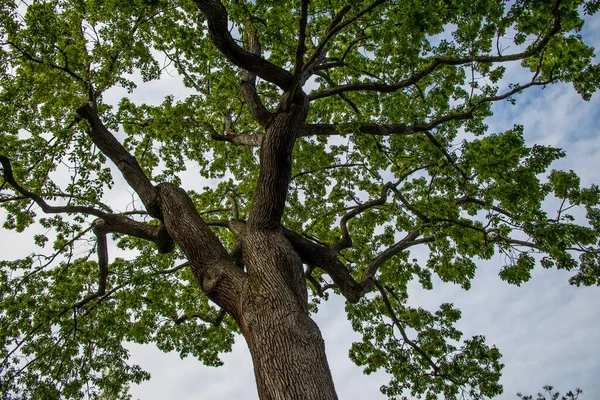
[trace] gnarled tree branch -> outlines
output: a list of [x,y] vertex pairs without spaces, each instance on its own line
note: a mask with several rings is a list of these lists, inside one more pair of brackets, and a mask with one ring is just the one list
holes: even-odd
[[358,83],[343,85],[333,88],[311,93],[308,100],[312,101],[346,92],[355,91],[374,91],[382,93],[391,93],[412,86],[444,65],[451,65],[455,66],[468,64],[473,62],[480,63],[499,63],[522,60],[537,54],[544,49],[552,37],[560,31],[561,27],[561,22],[558,7],[560,0],[557,0],[553,8],[554,12],[554,22],[548,33],[534,45],[523,52],[505,56],[501,55],[496,56],[488,55],[470,55],[465,57],[451,58],[436,58],[425,68],[408,78],[391,85],[372,82]]
[[167,253],[173,250],[174,244],[162,225],[151,225],[136,221],[121,215],[108,213],[91,207],[83,206],[49,206],[44,199],[22,187],[15,179],[12,171],[12,167],[9,159],[5,156],[0,155],[0,162],[3,167],[4,180],[10,184],[15,190],[27,198],[33,200],[46,214],[71,213],[77,213],[95,216],[99,218],[94,224],[94,230],[95,232],[101,229],[104,233],[121,233],[152,241],[156,243],[160,253]]
[[410,247],[421,244],[432,242],[434,239],[430,237],[419,238],[420,234],[418,228],[409,233],[402,239],[390,247],[378,254],[367,266],[363,272],[361,282],[364,282],[368,280],[374,279],[377,271],[380,266],[394,256],[400,253]]
[[[258,123],[264,127],[268,124],[273,114],[267,110],[259,96],[257,91],[256,84],[257,75],[255,71],[245,69],[242,73],[242,78],[241,87],[243,96],[246,104],[251,114]],[[255,28],[250,16],[245,23],[245,39],[248,52],[256,56],[261,57],[262,52],[260,42]]]
[[94,143],[119,169],[129,185],[139,196],[145,207],[151,216],[160,219],[161,215],[160,207],[157,202],[156,190],[136,160],[103,124],[99,117],[94,103],[88,102],[77,108],[77,114],[88,122],[90,126],[88,133]]
[[364,203],[359,205],[343,216],[340,221],[340,228],[342,232],[342,236],[336,243],[332,245],[332,249],[337,253],[344,249],[352,246],[352,241],[348,229],[347,224],[350,219],[354,218],[363,212],[374,207],[382,205],[386,203],[388,191],[393,187],[393,183],[386,183],[382,188],[381,193],[379,198]]
[[235,316],[240,314],[238,299],[242,290],[245,279],[245,273],[238,268],[222,244],[198,213],[193,202],[184,190],[168,183],[163,183],[157,186],[163,211],[164,224],[169,234],[177,243],[185,254],[190,264],[192,272],[206,295],[217,304]]
[[292,74],[282,68],[275,65],[257,55],[245,50],[238,45],[230,34],[228,27],[228,15],[226,10],[220,0],[194,0],[197,6],[207,19],[210,38],[215,45],[223,54],[227,59],[237,66],[253,73],[268,82],[274,83],[283,90],[287,90],[292,78]]
[[226,314],[225,310],[221,309],[217,315],[213,317],[199,312],[188,314],[183,314],[175,319],[174,318],[174,322],[177,326],[181,324],[187,320],[193,318],[198,318],[205,322],[209,323],[215,326],[220,326]]

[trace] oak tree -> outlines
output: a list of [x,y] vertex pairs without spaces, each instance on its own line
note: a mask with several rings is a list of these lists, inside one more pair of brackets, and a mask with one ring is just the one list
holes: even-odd
[[[522,126],[491,133],[485,123],[495,102],[517,103],[518,94],[566,81],[587,101],[600,85],[600,67],[592,62],[594,51],[580,35],[584,22],[600,8],[597,0],[310,0],[30,0],[4,0],[0,6],[0,118],[1,206],[7,211],[3,227],[21,232],[33,225],[40,253],[0,263],[0,397],[5,398],[126,398],[128,385],[149,377],[139,366],[128,364],[126,342],[153,343],[162,350],[194,356],[207,365],[220,365],[219,353],[230,350],[235,333],[241,333],[250,349],[260,399],[336,399],[320,331],[310,316],[328,296],[344,296],[353,329],[363,338],[350,349],[350,357],[367,372],[384,369],[392,380],[381,390],[392,399],[407,394],[427,398],[492,397],[500,393],[500,352],[479,336],[465,339],[455,325],[461,312],[449,303],[433,313],[407,305],[407,286],[412,279],[431,290],[433,275],[468,289],[479,260],[504,254],[500,278],[517,285],[528,280],[535,265],[572,270],[572,285],[599,285],[600,189],[582,187],[575,173],[549,169],[552,162],[565,154],[559,148],[525,143]],[[174,94],[151,104],[139,104],[125,96],[116,104],[106,99],[119,88],[132,92],[175,71],[192,94]],[[109,203],[121,178],[129,186],[132,200],[126,208]],[[428,261],[419,263],[410,253],[419,246],[428,249]],[[545,209],[547,199],[558,199],[558,212]],[[586,217],[576,221],[568,209],[580,209]]]

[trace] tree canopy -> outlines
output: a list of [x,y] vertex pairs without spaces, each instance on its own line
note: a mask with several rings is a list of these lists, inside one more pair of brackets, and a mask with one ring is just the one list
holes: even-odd
[[[0,395],[5,398],[126,398],[128,385],[149,378],[141,368],[127,363],[126,342],[155,344],[159,349],[196,357],[206,365],[220,365],[219,354],[231,349],[235,333],[243,329],[232,298],[262,278],[251,239],[253,232],[278,232],[263,246],[282,248],[305,269],[286,274],[280,288],[307,285],[308,299],[294,292],[312,313],[332,295],[345,297],[347,317],[363,339],[350,348],[350,358],[368,373],[383,368],[391,378],[381,391],[393,399],[408,394],[425,398],[490,398],[502,392],[500,352],[481,336],[465,338],[455,326],[462,313],[450,303],[433,312],[407,305],[407,284],[415,279],[426,289],[433,289],[432,275],[469,289],[479,261],[503,254],[500,279],[517,286],[529,280],[535,265],[572,271],[572,285],[600,285],[600,188],[582,186],[575,172],[552,170],[551,163],[565,155],[561,148],[526,144],[520,123],[503,132],[491,132],[486,124],[494,103],[510,101],[517,108],[520,93],[567,81],[587,101],[600,85],[600,66],[593,63],[594,52],[581,35],[585,20],[600,8],[597,0],[476,0],[343,1],[97,0],[5,1],[0,6],[0,160],[3,168],[0,203],[6,211],[3,228],[19,232],[36,229],[37,252],[20,259],[0,261]],[[119,87],[132,94],[168,73],[177,73],[192,95],[174,94],[152,104],[138,104],[126,96],[114,104],[106,100]],[[213,285],[205,263],[226,259],[236,268],[222,267]],[[114,191],[123,178],[131,201],[119,201]],[[410,250],[427,248],[428,261],[419,263]],[[197,210],[186,236],[188,210]]]

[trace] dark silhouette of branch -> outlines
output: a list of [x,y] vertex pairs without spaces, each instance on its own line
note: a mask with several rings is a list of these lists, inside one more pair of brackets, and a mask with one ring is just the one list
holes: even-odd
[[308,10],[309,0],[302,0],[301,2],[299,31],[298,34],[298,45],[296,51],[296,57],[294,69],[294,80],[296,80],[300,77],[304,63],[304,58],[306,51],[306,34],[308,15]]
[[184,76],[192,87],[197,91],[205,96],[209,96],[211,94],[207,90],[198,84],[187,71],[180,60],[178,52],[173,55],[169,54],[168,52],[164,51],[163,53],[170,61],[174,63],[177,68],[178,72]]
[[29,197],[25,196],[16,196],[12,197],[2,198],[0,200],[0,204],[2,203],[6,203],[15,201],[29,199]]
[[345,59],[354,46],[355,46],[363,40],[368,38],[368,36],[360,36],[352,41],[348,45],[341,58],[337,59],[338,58],[329,58],[323,63],[319,65],[315,68],[315,74],[319,75],[318,72],[327,70],[333,68],[342,66],[353,67],[345,62]]
[[341,93],[353,91],[374,91],[384,93],[391,93],[413,85],[432,73],[442,66],[447,65],[459,66],[475,62],[480,63],[500,63],[521,60],[530,57],[539,53],[544,49],[552,37],[560,31],[561,27],[561,22],[558,8],[561,0],[557,0],[553,8],[554,14],[554,22],[551,28],[547,34],[530,48],[520,53],[509,55],[500,55],[496,56],[490,55],[470,55],[465,57],[453,58],[435,58],[427,67],[408,78],[391,85],[380,83],[368,82],[343,85],[333,88],[311,93],[308,100],[312,101]]
[[339,225],[342,232],[342,236],[336,243],[332,245],[332,248],[336,253],[352,246],[352,241],[348,229],[347,224],[349,220],[359,215],[366,210],[383,205],[386,203],[388,191],[392,188],[393,184],[387,182],[382,188],[381,193],[379,198],[361,204],[353,209],[342,217]]
[[22,187],[15,179],[14,177],[11,163],[8,157],[0,155],[0,163],[3,168],[3,177],[6,183],[7,182],[18,192],[22,195],[34,201],[42,210],[44,212],[48,214],[67,213],[78,213],[97,216],[102,218],[108,216],[109,214],[95,208],[86,206],[49,206],[44,199]]
[[97,248],[98,258],[99,276],[97,294],[99,297],[105,294],[108,274],[108,247],[106,234],[100,224],[97,228],[95,223],[93,229],[94,233],[97,238]]
[[[350,106],[357,116],[360,116],[361,114],[360,110],[352,100],[344,93],[340,93],[338,96]],[[337,86],[331,77],[324,71],[318,71],[314,74],[325,80],[330,86],[331,87],[335,87]]]
[[174,323],[177,325],[181,325],[183,323],[187,320],[193,318],[198,318],[205,322],[209,323],[215,326],[220,326],[226,314],[225,310],[221,309],[217,315],[213,317],[199,312],[188,314],[184,314],[174,319]]
[[394,325],[399,331],[403,339],[403,341],[415,350],[431,367],[436,375],[439,375],[440,368],[422,348],[408,337],[402,323],[396,315],[388,297],[385,290],[379,282],[375,281],[375,285],[379,291],[381,295],[390,317]]
[[190,263],[187,261],[170,269],[162,270],[158,271],[158,274],[164,275],[169,274],[171,274],[180,270],[186,267],[190,266]]
[[400,253],[410,247],[426,243],[434,242],[434,238],[430,237],[419,238],[420,234],[419,230],[416,229],[409,233],[402,239],[373,258],[373,259],[366,267],[362,275],[361,282],[365,282],[374,279],[379,267],[394,256]]
[[427,130],[425,130],[424,133],[427,137],[439,150],[443,155],[446,159],[450,165],[455,168],[466,182],[471,178],[458,166],[452,156],[448,152],[444,146],[436,139],[434,135]]
[[301,176],[314,173],[326,170],[341,168],[362,167],[366,166],[365,165],[364,163],[348,163],[344,164],[335,164],[322,168],[311,170],[306,170],[299,172],[295,174],[291,177],[290,181],[292,181]]
[[377,0],[362,10],[352,17],[342,22],[345,15],[350,11],[351,7],[349,6],[344,7],[334,18],[331,23],[324,36],[320,41],[312,56],[309,58],[304,67],[303,74],[309,75],[315,67],[319,65],[322,57],[326,53],[326,49],[329,41],[334,37],[342,30],[376,8],[380,5],[385,3],[385,0]]
[[430,218],[411,205],[402,193],[395,187],[392,190],[394,194],[408,210],[409,210],[418,218],[424,222],[430,222]]
[[468,203],[476,204],[481,206],[487,209],[495,211],[512,219],[512,214],[505,210],[483,200],[469,197],[465,196],[460,198],[455,201],[457,205],[460,205]]
[[[403,135],[414,134],[414,129],[407,125],[403,124],[388,124],[362,123],[357,125],[357,131],[365,134],[369,134],[379,136],[389,136],[394,134]],[[303,128],[300,134],[301,137],[308,136],[335,136],[340,135],[348,129],[346,128],[352,128],[354,125],[346,124],[306,124]]]
[[370,281],[364,285],[354,280],[345,264],[340,261],[336,252],[329,246],[316,243],[297,233],[286,228],[282,228],[285,236],[292,245],[302,260],[303,263],[313,268],[319,268],[325,271],[332,279],[334,284],[340,291],[343,296],[350,302],[355,303],[366,293],[370,290],[371,286]]
[[[261,126],[265,127],[271,121],[272,113],[267,110],[258,94],[256,86],[257,75],[255,71],[244,69],[242,76],[241,87],[244,100],[249,110],[253,117]],[[262,55],[261,45],[251,17],[248,17],[245,22],[245,35],[246,45],[249,52],[257,57],[261,57]]]
[[324,297],[324,295],[327,290],[333,289],[337,286],[335,284],[331,284],[321,285],[312,275],[313,270],[314,272],[315,266],[310,266],[309,265],[305,273],[305,275],[306,279],[312,284],[319,297]]
[[22,56],[31,61],[35,63],[48,66],[51,68],[64,72],[78,81],[88,85],[88,83],[86,80],[72,70],[68,68],[68,63],[64,67],[52,63],[41,60],[36,58],[24,49],[15,43],[10,41],[5,42],[0,44],[1,45],[9,45],[19,52]]
[[0,155],[0,162],[3,167],[4,180],[10,184],[13,188],[24,196],[32,200],[47,214],[68,213],[77,213],[96,216],[100,218],[94,222],[94,230],[102,229],[104,233],[121,233],[152,241],[157,244],[159,252],[166,253],[170,252],[174,248],[174,244],[162,225],[150,225],[136,221],[119,214],[110,214],[94,208],[85,206],[51,206],[46,203],[44,199],[22,187],[14,178],[10,161],[7,157]]
[[118,168],[129,185],[138,195],[151,216],[160,219],[161,215],[160,208],[157,202],[157,194],[154,186],[144,172],[137,161],[123,146],[104,125],[98,115],[94,102],[87,102],[80,106],[77,110],[78,115],[89,123],[90,127],[87,132],[94,143]]
[[273,83],[286,92],[293,76],[287,71],[271,63],[260,56],[245,50],[238,45],[231,35],[228,28],[228,15],[226,10],[220,0],[194,0],[199,9],[206,18],[208,25],[210,38],[214,44],[230,62],[239,67],[255,74],[266,81]]

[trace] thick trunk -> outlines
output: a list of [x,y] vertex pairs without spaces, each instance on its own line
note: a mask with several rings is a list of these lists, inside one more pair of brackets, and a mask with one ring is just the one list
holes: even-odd
[[307,293],[300,260],[290,244],[280,232],[248,233],[244,240],[244,260],[248,269],[248,283],[241,296],[241,314],[237,320],[248,345],[252,356],[259,396],[261,400],[283,399],[337,399],[332,378],[326,358],[323,340],[319,329],[309,316],[307,308]]
[[301,260],[282,230],[251,230],[241,233],[242,250],[246,273],[236,266],[194,209],[194,205],[184,191],[171,185],[165,184],[159,186],[165,225],[171,235],[186,254],[191,264],[192,271],[203,290],[210,298],[234,316],[247,342],[252,356],[260,400],[286,399],[329,400],[337,399],[320,331],[309,315],[307,289]]
[[165,227],[171,236],[184,252],[190,262],[192,271],[205,294],[235,318],[247,342],[252,356],[260,400],[290,399],[323,400],[337,399],[320,331],[308,314],[308,296],[302,261],[280,227],[291,173],[291,156],[295,139],[300,131],[307,113],[306,96],[300,92],[296,97],[297,102],[280,109],[269,122],[261,148],[261,169],[247,225],[236,233],[240,242],[245,272],[236,266],[230,256],[196,211],[194,204],[184,191],[169,184],[158,185],[158,190]]

